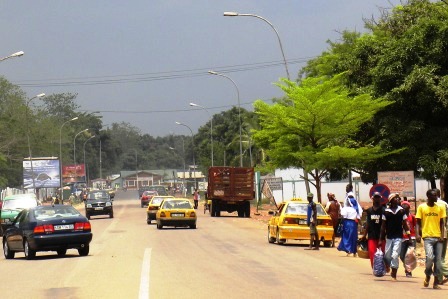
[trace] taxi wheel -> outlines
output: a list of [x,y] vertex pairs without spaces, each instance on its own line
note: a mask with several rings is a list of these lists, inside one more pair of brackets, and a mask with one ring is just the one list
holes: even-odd
[[331,247],[332,245],[332,241],[324,241],[324,247]]
[[157,224],[157,229],[162,229],[163,227],[163,225],[158,223]]
[[270,227],[268,227],[268,242],[271,243],[275,243],[276,239],[276,238],[270,236]]
[[277,228],[276,240],[277,244],[282,245],[286,242],[285,241],[284,239],[280,239],[279,236],[279,229]]

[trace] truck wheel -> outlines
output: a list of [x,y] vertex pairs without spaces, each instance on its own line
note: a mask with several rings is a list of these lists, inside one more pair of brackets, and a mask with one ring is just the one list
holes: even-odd
[[244,213],[246,218],[250,218],[250,203],[251,202],[247,201],[245,203],[245,213]]
[[245,207],[243,206],[239,206],[237,209],[238,218],[239,217],[241,218],[245,216],[244,214],[245,210]]

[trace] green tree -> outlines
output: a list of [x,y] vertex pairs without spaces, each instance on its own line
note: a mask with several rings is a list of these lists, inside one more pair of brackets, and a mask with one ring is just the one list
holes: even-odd
[[362,124],[370,120],[377,112],[390,105],[390,101],[382,99],[374,99],[368,94],[363,94],[351,96],[348,89],[341,84],[346,74],[340,74],[329,79],[323,77],[305,79],[299,84],[284,79],[279,85],[293,105],[275,104],[269,105],[260,100],[255,102],[255,112],[259,115],[261,129],[254,131],[253,137],[260,146],[266,149],[272,167],[284,168],[304,166],[304,170],[315,180],[310,182],[316,187],[319,203],[321,199],[321,180],[328,174],[331,169],[339,169],[348,170],[360,168],[367,161],[371,161],[390,153],[386,152],[378,145],[372,143],[362,144],[353,140],[354,135],[358,132]]

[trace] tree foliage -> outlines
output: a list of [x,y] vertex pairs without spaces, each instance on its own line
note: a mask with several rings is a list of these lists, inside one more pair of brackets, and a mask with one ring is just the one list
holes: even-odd
[[255,111],[259,117],[261,129],[254,131],[253,137],[258,144],[266,149],[271,163],[276,167],[285,168],[293,166],[303,168],[315,180],[310,182],[316,187],[319,201],[321,200],[320,191],[321,180],[333,169],[343,169],[348,170],[362,167],[366,161],[371,161],[388,154],[379,145],[372,143],[365,144],[355,141],[353,138],[363,123],[367,122],[379,111],[392,103],[380,98],[373,100],[369,94],[360,94],[351,96],[348,90],[342,83],[346,74],[340,74],[328,79],[324,77],[305,79],[299,84],[286,80],[278,85],[285,93],[292,105],[285,105],[281,103],[269,105],[261,101],[255,103]]

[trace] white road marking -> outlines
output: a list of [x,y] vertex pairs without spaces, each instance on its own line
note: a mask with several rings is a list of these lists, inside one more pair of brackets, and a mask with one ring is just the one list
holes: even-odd
[[151,252],[151,248],[146,248],[145,250],[143,259],[142,264],[141,277],[140,284],[139,299],[149,299],[150,297],[149,293],[150,287],[150,272]]

